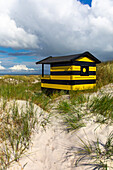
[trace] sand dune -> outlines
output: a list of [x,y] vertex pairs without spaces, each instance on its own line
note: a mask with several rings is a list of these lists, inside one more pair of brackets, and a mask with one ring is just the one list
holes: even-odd
[[[87,155],[84,155],[84,159],[80,159],[82,160],[78,163],[78,166],[76,166],[76,161],[79,157],[78,151],[81,147],[81,139],[86,142],[87,141],[96,141],[97,137],[98,137],[102,144],[105,144],[107,138],[110,132],[113,131],[113,126],[111,125],[107,126],[106,124],[102,125],[95,123],[95,117],[91,117],[88,121],[86,118],[86,127],[83,127],[78,130],[74,132],[69,132],[69,133],[65,130],[65,126],[66,125],[62,124],[62,120],[60,116],[56,116],[56,114],[53,109],[54,113],[50,119],[50,123],[47,125],[45,130],[41,129],[40,127],[38,131],[34,131],[34,133],[32,137],[32,142],[30,147],[27,151],[22,157],[19,161],[18,163],[14,163],[8,170],[17,170],[21,169],[30,170],[80,170],[93,169],[93,163]],[[35,105],[35,109],[37,109],[37,117],[39,113],[43,111],[41,108]],[[111,90],[111,93],[113,93],[113,85],[112,83],[111,88],[106,87],[106,89]],[[41,118],[43,120],[43,116],[47,116],[49,114],[45,111]],[[113,163],[109,161],[109,165],[113,167]],[[23,101],[17,101],[21,104],[20,105],[24,104]]]

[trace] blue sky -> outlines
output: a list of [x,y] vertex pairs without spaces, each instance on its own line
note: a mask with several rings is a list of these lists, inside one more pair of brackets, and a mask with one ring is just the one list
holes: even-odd
[[91,5],[92,0],[81,0],[79,1],[83,4],[88,4],[90,7]]
[[[3,73],[8,73],[8,74],[16,72],[27,73],[27,72],[30,73],[36,74],[38,70],[38,69],[35,63],[37,60],[36,56],[32,54],[29,56],[30,53],[32,53],[32,51],[24,49],[17,49],[19,50],[9,47],[0,47],[0,60],[2,64],[1,64],[4,69],[1,69],[0,72]],[[11,68],[15,66],[15,65],[17,66],[18,65],[23,66],[23,70],[21,66],[20,69],[16,70],[17,69],[12,70]]]
[[16,72],[23,73],[40,73],[41,66],[36,66],[35,62],[44,58],[48,56],[56,56],[72,54],[81,53],[85,51],[91,52],[94,56],[103,61],[113,60],[113,20],[111,16],[113,16],[113,0],[49,0],[37,0],[31,1],[21,0],[21,4],[18,0],[7,0],[9,1],[0,0],[0,64],[0,73],[8,73],[8,74]]

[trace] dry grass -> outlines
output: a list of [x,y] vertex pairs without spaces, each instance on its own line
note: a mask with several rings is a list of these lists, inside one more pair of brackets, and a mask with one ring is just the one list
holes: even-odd
[[100,64],[97,65],[97,87],[99,88],[107,84],[112,83],[113,83],[113,61],[111,62],[104,62]]

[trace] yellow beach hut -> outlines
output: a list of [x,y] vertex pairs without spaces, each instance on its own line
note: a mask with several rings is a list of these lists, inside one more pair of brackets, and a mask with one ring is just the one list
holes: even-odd
[[[88,52],[83,52],[85,53],[71,55],[54,57],[51,56],[44,59],[40,61],[36,62],[36,64],[42,64],[42,68],[41,87],[43,89],[50,89],[69,90],[82,90],[94,88],[96,85],[96,64],[101,63],[101,61],[100,61],[90,53]],[[46,64],[50,64],[50,76],[48,77],[47,78],[44,74],[44,65]]]

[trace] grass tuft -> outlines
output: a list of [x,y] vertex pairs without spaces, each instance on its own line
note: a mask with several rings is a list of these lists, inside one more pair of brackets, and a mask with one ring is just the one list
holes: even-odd
[[113,168],[111,164],[112,164],[113,158],[113,130],[109,135],[107,139],[105,144],[103,143],[97,138],[97,140],[95,141],[90,142],[89,140],[84,141],[83,139],[79,138],[81,142],[81,146],[79,147],[77,152],[75,153],[78,157],[78,159],[77,159],[75,164],[78,168],[79,165],[83,165],[90,166],[91,170],[93,166],[93,169],[101,169],[105,170],[109,168]]
[[65,125],[66,123],[66,128],[68,131],[72,130],[76,130],[84,126],[85,126],[85,125],[82,120],[83,116],[83,114],[79,111],[76,109],[75,108],[71,103],[70,105],[67,101],[63,101],[61,102],[60,102],[57,108],[59,111],[61,116],[62,114],[64,121]]
[[34,107],[32,103],[26,103],[26,109],[24,110],[18,106],[16,102],[14,102],[13,105],[7,107],[3,105],[0,115],[0,125],[1,123],[0,134],[1,145],[0,152],[0,165],[1,169],[5,169],[9,166],[11,162],[16,161],[18,161],[21,156],[29,147],[32,132],[38,122],[37,123],[36,112],[34,111]]
[[73,105],[77,105],[85,103],[87,100],[85,96],[83,91],[70,91],[70,100],[72,104]]
[[92,101],[91,105],[90,106],[92,112],[94,112],[97,117],[97,121],[103,123],[104,123],[109,120],[113,121],[113,97],[112,97],[109,95],[105,95],[101,97],[95,97]]
[[60,113],[64,114],[67,113],[72,112],[72,107],[67,101],[64,101],[60,102],[57,108],[60,112]]

